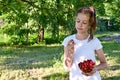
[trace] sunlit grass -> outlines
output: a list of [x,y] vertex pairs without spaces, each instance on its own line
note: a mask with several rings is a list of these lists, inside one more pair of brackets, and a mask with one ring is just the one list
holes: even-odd
[[118,35],[119,32],[120,34],[120,32],[115,31],[117,32],[113,31],[103,31],[105,32],[95,33],[96,38],[97,37],[102,37],[107,36]]
[[105,41],[101,44],[103,44],[104,48],[103,47],[105,54],[108,64],[109,67],[105,70],[101,71],[100,71],[103,78],[103,80],[119,80],[120,78],[119,73],[120,75],[120,44],[118,44],[113,41]]
[[[56,44],[56,45],[37,46],[24,47],[20,48],[12,47],[1,47],[0,50],[1,50],[0,55],[0,75],[1,73],[0,78],[0,80],[41,80],[42,76],[44,77],[48,75],[50,75],[54,73],[60,73],[60,71],[64,71],[63,67],[62,66],[61,56],[63,54],[61,53],[63,49],[61,45]],[[29,72],[26,71],[31,71],[31,76],[28,76]],[[37,74],[34,74],[35,73]]]
[[[0,47],[0,80],[68,80],[68,73],[64,71],[63,64],[63,48],[60,44],[44,45],[40,45],[36,44],[32,46],[22,47]],[[101,80],[119,80],[120,78],[120,45],[113,41],[102,41],[104,51],[105,55],[106,58],[109,66],[107,69],[100,71],[100,73],[103,79]],[[115,33],[110,33],[113,34]]]

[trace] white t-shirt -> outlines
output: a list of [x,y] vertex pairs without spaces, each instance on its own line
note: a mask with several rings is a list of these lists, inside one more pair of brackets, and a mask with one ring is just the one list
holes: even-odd
[[101,43],[98,38],[94,37],[91,41],[88,42],[89,35],[88,38],[84,40],[80,40],[76,39],[75,34],[72,35],[67,37],[66,37],[62,43],[62,45],[66,46],[69,40],[73,39],[75,43],[74,50],[73,64],[72,65],[70,69],[70,74],[69,79],[72,80],[101,80],[101,79],[100,75],[98,71],[95,72],[97,73],[95,73],[91,76],[86,76],[81,73],[82,71],[79,69],[78,64],[80,62],[81,62],[86,59],[91,59],[95,62],[96,61],[95,54],[95,50],[101,49],[102,47]]

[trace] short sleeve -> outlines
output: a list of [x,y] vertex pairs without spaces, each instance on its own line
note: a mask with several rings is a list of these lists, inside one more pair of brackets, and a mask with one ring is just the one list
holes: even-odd
[[95,50],[99,50],[99,49],[103,48],[103,47],[99,39],[97,37],[95,40]]
[[74,38],[74,35],[72,35],[67,37],[63,40],[62,44],[65,48],[66,47],[68,43],[68,41],[69,41]]
[[66,46],[68,42],[67,43],[67,38],[65,38],[62,43],[62,45],[66,47]]

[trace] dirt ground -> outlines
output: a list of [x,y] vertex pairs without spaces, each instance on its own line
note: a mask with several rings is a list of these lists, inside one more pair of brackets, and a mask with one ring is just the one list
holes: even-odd
[[118,33],[113,35],[107,36],[103,36],[105,37],[100,38],[100,40],[109,41],[115,41],[115,42],[120,44],[120,33]]

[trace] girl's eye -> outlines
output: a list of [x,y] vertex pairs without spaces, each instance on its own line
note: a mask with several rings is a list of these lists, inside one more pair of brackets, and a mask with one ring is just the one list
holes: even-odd
[[82,24],[86,24],[88,23],[84,23]]
[[80,23],[80,21],[75,21],[78,23]]
[[85,22],[83,22],[83,24],[88,24]]

